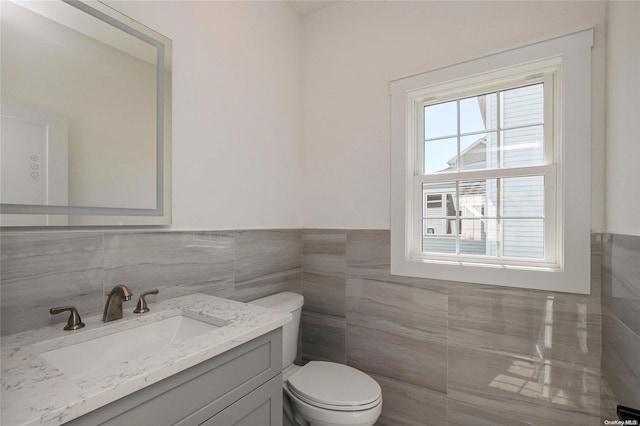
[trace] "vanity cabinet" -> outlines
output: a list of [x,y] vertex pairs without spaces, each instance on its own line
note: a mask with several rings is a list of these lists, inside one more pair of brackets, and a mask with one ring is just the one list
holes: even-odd
[[248,426],[281,425],[283,420],[282,417],[282,376],[279,375],[225,409],[202,424],[202,426]]
[[273,331],[161,381],[71,421],[67,425],[143,426],[150,425],[156,426],[169,425],[190,426],[195,425],[218,426],[282,426],[282,328]]

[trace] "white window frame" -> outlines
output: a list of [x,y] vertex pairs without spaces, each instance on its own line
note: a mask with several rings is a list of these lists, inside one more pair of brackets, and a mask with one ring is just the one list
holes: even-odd
[[[593,44],[593,29],[587,29],[517,47],[454,65],[391,81],[391,274],[584,294],[590,293],[591,101],[591,48]],[[422,182],[519,176],[524,174],[545,175],[545,258],[539,261],[478,256],[435,255],[422,253]],[[545,85],[545,165],[494,170],[474,170],[426,176],[422,174],[420,153],[425,139],[419,134],[424,106],[464,97],[469,94],[502,90],[509,85],[518,86],[542,81]]]
[[[545,180],[544,239],[544,260],[465,255],[454,255],[456,261],[467,262],[480,262],[489,264],[529,266],[557,268],[561,266],[556,254],[562,252],[561,242],[555,235],[562,235],[562,224],[556,220],[556,206],[562,208],[562,194],[555,191],[558,172],[557,154],[553,148],[561,146],[561,140],[554,140],[555,129],[553,124],[558,121],[555,96],[560,72],[560,58],[554,58],[511,69],[512,74],[506,80],[500,73],[496,80],[490,80],[492,73],[483,76],[482,82],[473,77],[469,83],[457,81],[457,90],[450,90],[447,83],[442,87],[438,85],[412,91],[408,95],[411,100],[408,117],[410,126],[415,128],[415,134],[410,134],[407,143],[409,153],[416,153],[413,174],[413,190],[414,196],[411,235],[422,226],[422,218],[420,214],[422,209],[423,183],[450,182],[469,180],[498,179],[508,177],[543,176]],[[544,83],[544,163],[540,165],[490,169],[480,169],[433,174],[421,174],[420,170],[422,166],[424,141],[421,137],[424,126],[422,109],[427,106],[478,95],[508,90],[538,83]],[[421,254],[422,240],[412,237],[412,254],[416,259],[452,261],[452,254]],[[496,131],[500,133],[500,125]]]

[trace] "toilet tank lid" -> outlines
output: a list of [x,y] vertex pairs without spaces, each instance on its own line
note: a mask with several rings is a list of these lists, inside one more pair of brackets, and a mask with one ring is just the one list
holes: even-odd
[[265,297],[248,302],[248,303],[267,308],[290,313],[302,307],[304,302],[303,296],[299,294],[288,292],[282,292]]

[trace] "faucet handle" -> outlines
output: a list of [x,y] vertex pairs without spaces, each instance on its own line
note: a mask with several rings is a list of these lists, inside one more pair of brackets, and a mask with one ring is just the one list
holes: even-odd
[[55,315],[67,311],[71,313],[66,326],[65,325],[64,330],[74,330],[79,329],[85,326],[85,325],[81,320],[80,316],[75,306],[66,306],[64,307],[56,307],[50,309],[50,314]]
[[149,312],[150,309],[149,309],[145,300],[145,296],[152,294],[154,295],[159,293],[159,289],[154,289],[142,293],[139,298],[136,309],[132,312],[137,313],[144,313]]

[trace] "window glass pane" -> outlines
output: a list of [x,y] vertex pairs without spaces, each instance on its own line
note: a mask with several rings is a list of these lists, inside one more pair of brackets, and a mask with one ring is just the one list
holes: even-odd
[[493,143],[496,138],[496,134],[492,132],[491,134],[486,134],[465,136],[461,137],[460,158],[461,156],[461,170],[465,170],[484,169],[490,167],[497,167],[497,158],[496,143]]
[[487,154],[485,158],[486,160],[485,168],[489,169],[492,168],[500,168],[498,152],[498,132],[491,132],[485,135],[485,141]]
[[501,199],[502,217],[531,217],[544,218],[544,176],[528,176],[524,177],[505,178],[501,179],[502,192]]
[[456,159],[457,157],[457,138],[447,138],[425,142],[424,147],[424,167],[423,172],[426,174],[430,174],[444,172],[457,171]]
[[498,219],[472,219],[462,218],[460,221],[460,231],[459,253],[465,255],[470,255],[497,256],[498,228]]
[[544,141],[543,126],[534,126],[517,129],[503,131],[503,167],[513,167],[522,166],[539,165],[544,163]]
[[437,183],[424,183],[422,188],[423,192],[423,218],[432,217],[456,217],[456,182],[439,182]]
[[497,94],[493,93],[464,99],[460,100],[460,129],[461,133],[481,132],[487,130],[493,130],[497,128]]
[[427,195],[442,194],[448,194],[455,193],[456,189],[456,181],[448,181],[444,182],[424,183],[422,184],[423,188],[423,192]]
[[436,194],[434,195],[427,195],[427,206],[438,208],[442,208],[443,203],[443,199],[441,195],[442,194]]
[[510,257],[518,257],[535,258],[540,259],[544,258],[544,221],[541,219],[504,219],[502,232],[503,234],[503,256]]
[[456,182],[443,182],[441,183],[427,183],[423,184],[423,209],[422,252],[447,253],[456,253],[456,235],[457,231],[456,222]]
[[453,237],[455,236],[456,229],[456,225],[455,218],[436,218],[428,217],[423,219],[423,236],[428,237],[440,237],[444,236]]
[[502,112],[503,127],[511,127],[543,123],[544,111],[544,98],[543,83],[508,90],[501,92]]
[[[427,199],[426,203],[423,204],[423,218],[436,217],[442,217],[446,215],[444,207],[446,204],[442,202],[442,197],[439,195],[429,195]],[[439,198],[439,201],[429,200],[429,198],[435,198]]]
[[446,136],[457,135],[457,101],[452,101],[444,103],[427,106],[424,109],[424,135],[425,139],[437,138]]
[[459,217],[463,219],[480,219],[488,216],[497,217],[497,179],[486,179],[484,180],[470,180],[460,181],[459,186],[459,201],[460,205],[459,212]]
[[455,217],[456,213],[456,186],[455,182],[442,182],[440,183],[427,183],[423,184],[422,206],[423,218],[440,218],[448,216]]
[[456,254],[456,239],[452,237],[425,236],[423,239],[422,252]]

